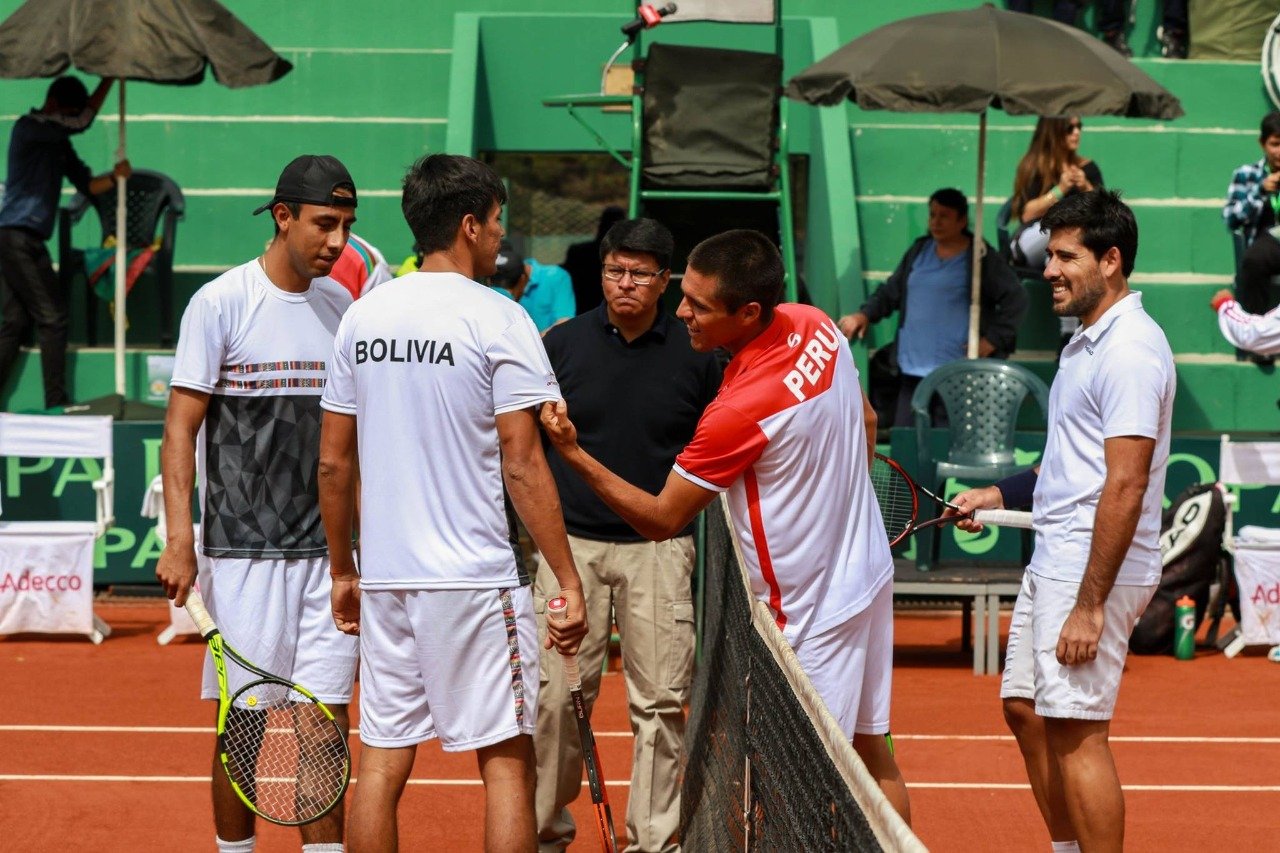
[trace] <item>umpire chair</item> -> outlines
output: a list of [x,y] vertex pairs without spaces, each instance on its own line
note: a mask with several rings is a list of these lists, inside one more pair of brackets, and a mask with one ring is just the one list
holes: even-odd
[[[773,205],[779,245],[786,273],[785,300],[796,301],[798,282],[787,138],[787,102],[782,96],[782,29],[777,0],[684,0],[665,20],[671,23],[698,21],[770,25],[774,33],[773,53],[659,43],[649,44],[646,54],[643,33],[636,42],[635,84],[630,97],[599,95],[567,96],[544,100],[545,105],[563,107],[629,172],[629,217],[658,214],[686,243],[710,235],[709,221],[721,218],[706,215],[705,203],[720,204],[734,220],[753,204]],[[631,106],[631,153],[619,152],[576,111],[581,107],[616,107]],[[742,225],[763,226],[766,218],[747,215]]]

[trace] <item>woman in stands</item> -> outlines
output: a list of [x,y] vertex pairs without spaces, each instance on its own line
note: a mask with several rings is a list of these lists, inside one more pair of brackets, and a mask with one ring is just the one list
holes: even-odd
[[[975,237],[969,228],[968,201],[962,192],[951,187],[934,191],[929,200],[928,233],[914,241],[888,279],[876,289],[857,312],[839,318],[838,326],[845,336],[863,338],[869,326],[898,311],[899,327],[892,348],[877,353],[870,370],[870,398],[880,416],[880,427],[912,425],[911,399],[920,382],[938,367],[967,356],[972,254]],[[983,241],[981,265],[981,308],[978,349],[980,357],[1007,358],[1015,348],[1017,331],[1027,310],[1028,297],[1015,273],[995,250]],[[946,412],[935,397],[934,422],[947,424]]]
[[1078,117],[1041,117],[1038,121],[1028,150],[1017,167],[1013,192],[1013,215],[1020,224],[1013,246],[1014,263],[1040,269],[1045,265],[1048,235],[1038,228],[1039,219],[1062,198],[1075,192],[1087,192],[1103,186],[1103,177],[1097,163],[1079,155],[1082,123]]

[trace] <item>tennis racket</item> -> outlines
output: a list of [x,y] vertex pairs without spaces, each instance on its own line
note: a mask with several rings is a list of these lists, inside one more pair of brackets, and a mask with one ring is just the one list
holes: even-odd
[[[215,667],[219,692],[219,707],[216,730],[221,764],[236,794],[249,809],[266,820],[280,825],[297,826],[317,821],[341,803],[350,778],[350,757],[347,741],[329,709],[303,687],[277,677],[253,665],[227,644],[210,616],[199,591],[193,587],[184,606],[208,644]],[[228,690],[227,658],[245,671],[250,680],[232,694]]]
[[[985,524],[1026,528],[1031,526],[1029,512],[1002,510],[981,510],[971,513],[961,512],[958,507],[915,482],[897,462],[877,452],[873,459],[870,473],[873,489],[880,507],[884,524],[891,546],[896,546],[920,529],[959,521],[968,518]],[[922,493],[937,504],[940,516],[922,521],[918,520]],[[960,514],[943,517],[940,511],[946,508],[957,510]]]
[[[576,655],[562,655],[563,663],[579,731],[590,796],[595,809],[602,848],[606,853],[617,853],[618,848],[611,811],[601,769],[600,758],[586,709]],[[564,618],[568,607],[567,601],[560,596],[547,601],[547,617],[559,620]]]

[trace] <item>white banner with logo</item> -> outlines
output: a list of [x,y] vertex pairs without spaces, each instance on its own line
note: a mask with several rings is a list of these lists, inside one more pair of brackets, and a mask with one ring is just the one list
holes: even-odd
[[93,522],[0,522],[0,635],[20,632],[94,634],[95,628],[93,609],[93,567],[95,532]]
[[1240,596],[1242,638],[1246,644],[1280,644],[1280,531],[1249,526],[1241,529],[1236,542],[1235,573]]

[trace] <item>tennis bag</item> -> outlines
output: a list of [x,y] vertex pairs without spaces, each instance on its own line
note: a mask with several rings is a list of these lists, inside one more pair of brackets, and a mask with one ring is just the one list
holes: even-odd
[[1134,628],[1130,638],[1130,651],[1141,655],[1172,654],[1174,649],[1176,600],[1185,595],[1194,599],[1196,607],[1195,623],[1198,630],[1209,604],[1211,588],[1218,579],[1226,556],[1221,546],[1226,514],[1222,494],[1215,483],[1192,485],[1179,494],[1163,513],[1160,543],[1162,558],[1162,575],[1156,593]]

